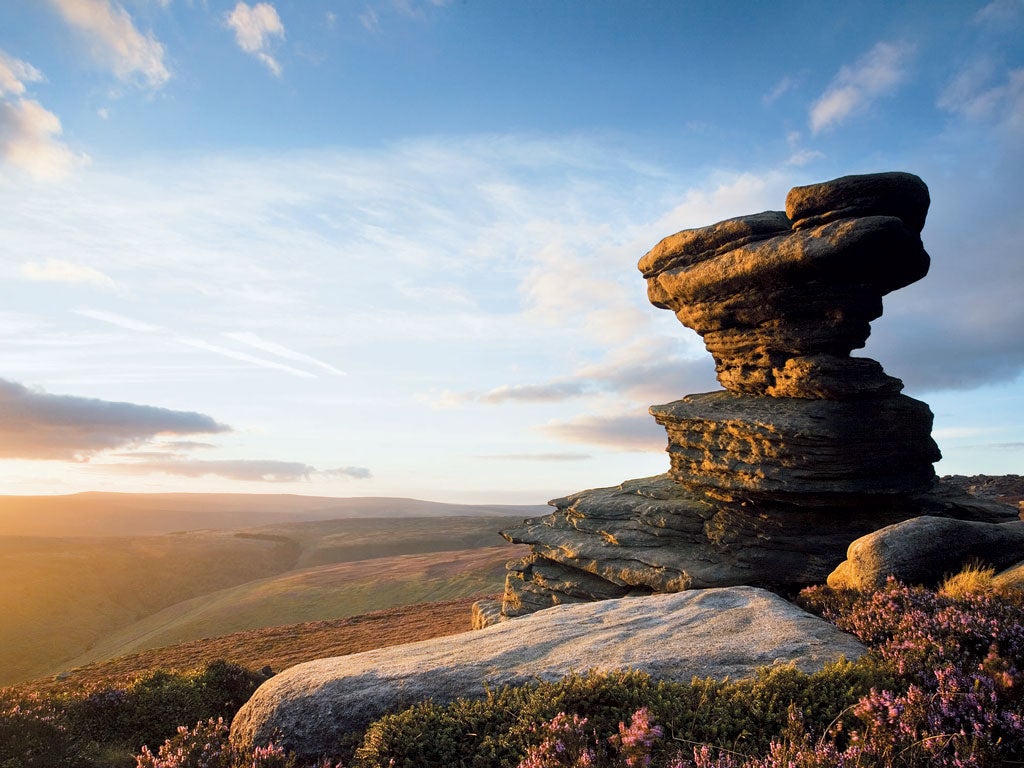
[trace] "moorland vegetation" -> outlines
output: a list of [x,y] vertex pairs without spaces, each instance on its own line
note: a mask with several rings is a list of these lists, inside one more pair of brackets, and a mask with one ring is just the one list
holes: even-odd
[[[318,765],[354,768],[448,766],[523,768],[802,768],[892,766],[1006,766],[1024,761],[1024,592],[993,587],[990,572],[973,570],[949,580],[937,591],[890,581],[876,592],[836,591],[823,586],[805,589],[797,601],[857,637],[871,649],[861,660],[839,662],[811,675],[786,666],[764,669],[751,680],[668,683],[631,671],[570,676],[560,682],[494,689],[478,700],[460,700],[445,706],[425,702],[377,720],[364,734],[354,734]],[[273,744],[247,754],[238,753],[227,740],[229,719],[265,675],[220,661],[190,674],[148,673],[127,686],[55,693],[8,689],[0,699],[0,767],[9,768],[132,766],[140,768],[287,768],[296,762]]]
[[237,530],[199,530],[150,536],[0,536],[0,685],[10,685],[55,674],[95,662],[194,640],[267,627],[353,616],[396,606],[461,598],[499,590],[504,581],[504,563],[518,551],[495,532],[520,517],[483,516],[375,518],[288,522]]

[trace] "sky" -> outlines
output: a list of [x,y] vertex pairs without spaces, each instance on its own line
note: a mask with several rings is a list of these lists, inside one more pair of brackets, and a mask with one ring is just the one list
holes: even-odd
[[405,496],[455,502],[530,503],[666,471],[665,436],[647,406],[719,388],[701,338],[649,303],[636,262],[667,234],[762,210],[782,210],[788,188],[850,174],[900,170],[919,174],[929,186],[933,204],[922,236],[933,263],[926,279],[890,295],[862,354],[878,360],[934,411],[940,474],[1024,473],[1024,0],[830,3],[552,0],[6,0],[0,11],[0,494],[59,494],[83,491],[296,493],[329,496]]

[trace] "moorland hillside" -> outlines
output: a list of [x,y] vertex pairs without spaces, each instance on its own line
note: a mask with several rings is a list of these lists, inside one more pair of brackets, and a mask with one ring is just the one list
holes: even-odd
[[[366,518],[272,525],[238,530],[203,530],[155,536],[77,537],[0,536],[0,645],[0,686],[59,672],[71,666],[158,645],[220,635],[237,630],[340,617],[411,603],[470,596],[501,590],[503,562],[519,551],[503,541],[496,531],[521,518],[463,517]],[[452,553],[483,548],[488,551]]]

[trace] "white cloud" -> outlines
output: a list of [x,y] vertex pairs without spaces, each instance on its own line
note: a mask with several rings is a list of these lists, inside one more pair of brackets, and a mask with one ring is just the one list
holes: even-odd
[[11,57],[0,49],[0,96],[12,95],[19,96],[26,92],[25,82],[39,82],[44,79],[42,73],[30,64],[17,58]]
[[564,382],[553,382],[536,385],[503,385],[475,397],[477,401],[489,404],[500,404],[508,402],[557,402],[585,394],[587,390],[585,385],[580,382],[568,381]]
[[824,158],[824,154],[818,150],[802,149],[794,151],[787,160],[786,164],[792,166],[801,167],[810,163],[816,160]]
[[13,101],[0,101],[0,157],[5,162],[26,172],[38,179],[48,180],[64,178],[83,159],[72,152],[59,138],[62,133],[62,127],[59,118],[36,101],[29,99],[17,99]]
[[240,0],[227,17],[227,25],[234,30],[237,43],[242,50],[255,56],[268,67],[272,74],[279,77],[282,71],[281,65],[269,52],[273,38],[284,38],[285,30],[277,11],[272,4],[263,2],[250,6]]
[[763,96],[762,101],[764,104],[769,105],[773,103],[783,95],[794,88],[797,84],[797,80],[790,76],[783,76],[773,87],[770,91]]
[[970,63],[953,78],[940,95],[938,102],[938,107],[973,120],[984,121],[1016,131],[1024,130],[1024,67],[999,74],[990,60],[983,59]]
[[1024,0],[994,0],[978,10],[974,17],[975,22],[982,24],[1002,26],[1014,21],[1024,10]]
[[359,15],[359,21],[368,32],[378,32],[380,28],[380,19],[378,14],[373,8],[369,8]]
[[164,62],[165,53],[164,46],[151,35],[146,35],[140,32],[125,9],[111,0],[50,0],[70,26],[76,29],[88,42],[91,54],[98,63],[109,68],[119,80],[153,88],[159,88],[170,79],[171,75]]
[[11,56],[0,49],[0,160],[24,171],[38,179],[56,179],[64,177],[79,160],[59,138],[63,130],[59,118],[36,101],[24,97],[27,90],[26,83],[39,82],[44,79],[42,73],[29,63]]
[[891,92],[906,79],[906,67],[914,47],[904,42],[879,42],[866,54],[853,65],[842,67],[823,94],[812,106],[810,112],[810,127],[814,134],[839,125],[851,116],[867,108],[878,98]]
[[75,283],[85,283],[110,288],[117,288],[114,280],[100,271],[93,268],[59,259],[48,259],[45,263],[28,262],[22,265],[21,270],[22,276],[32,280]]

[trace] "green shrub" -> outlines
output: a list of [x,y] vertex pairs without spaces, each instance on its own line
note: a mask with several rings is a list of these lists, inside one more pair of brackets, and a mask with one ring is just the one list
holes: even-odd
[[43,696],[0,693],[0,768],[101,768],[128,768],[135,764],[134,754],[144,745],[156,747],[177,734],[179,724],[214,718],[229,720],[268,676],[222,661],[215,661],[198,670],[187,673],[151,672],[124,688],[102,688],[70,694]]
[[660,747],[666,756],[691,743],[708,743],[747,753],[763,752],[786,729],[790,704],[802,712],[808,727],[823,731],[835,720],[845,717],[848,709],[873,687],[892,687],[895,679],[887,666],[868,659],[853,663],[842,661],[810,676],[790,666],[763,669],[754,679],[733,682],[696,679],[687,684],[656,681],[640,672],[590,673],[570,676],[559,682],[500,688],[481,700],[460,700],[445,706],[426,702],[372,723],[354,757],[359,768],[449,766],[514,768],[539,738],[536,725],[554,719],[560,713],[583,715],[598,733],[615,733],[620,722],[628,723],[634,712],[646,707],[652,720],[663,726],[666,736]]

